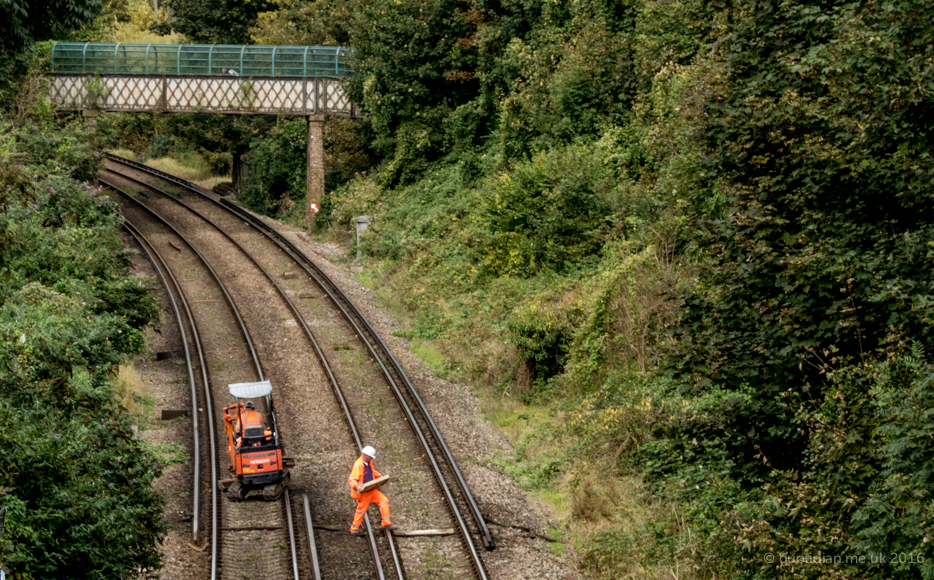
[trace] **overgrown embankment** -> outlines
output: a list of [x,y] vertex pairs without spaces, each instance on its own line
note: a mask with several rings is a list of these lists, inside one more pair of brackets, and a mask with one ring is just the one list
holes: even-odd
[[[364,243],[373,278],[413,319],[409,335],[423,352],[440,351],[435,367],[485,386],[492,415],[516,437],[517,461],[503,460],[507,468],[563,510],[584,571],[600,577],[926,577],[934,571],[930,477],[931,347],[932,142],[928,131],[934,95],[930,16],[923,3],[735,5],[718,8],[700,3],[473,5],[461,12],[441,1],[358,9],[356,98],[364,105],[382,165],[333,192],[331,218],[342,227],[358,214],[377,217]],[[803,566],[795,559],[810,554],[841,555],[832,565]]]
[[99,163],[91,135],[77,123],[62,125],[40,114],[38,122],[19,127],[0,122],[0,421],[0,503],[7,511],[5,531],[0,541],[0,561],[18,578],[130,578],[158,568],[160,558],[156,543],[162,532],[162,499],[150,486],[162,467],[157,459],[130,430],[135,419],[127,412],[117,378],[119,366],[144,348],[142,327],[159,317],[157,306],[143,280],[127,274],[128,256],[116,231],[123,217],[94,184]]
[[[930,132],[934,95],[934,26],[928,4],[912,0],[878,3],[714,3],[676,0],[495,2],[440,0],[388,3],[324,0],[312,9],[285,1],[263,13],[244,6],[258,43],[353,45],[356,74],[348,87],[367,118],[359,123],[329,122],[328,198],[320,215],[343,233],[361,213],[376,216],[365,243],[367,278],[412,321],[405,334],[438,371],[470,380],[485,393],[490,415],[515,440],[517,455],[502,464],[562,512],[584,572],[594,577],[755,577],[924,578],[934,575],[931,463],[931,265],[934,158]],[[221,125],[193,116],[172,120],[171,140],[207,151],[216,145],[253,163],[241,200],[262,212],[296,218],[304,195],[303,122],[241,119]],[[190,24],[201,12],[180,0],[175,18]],[[219,25],[210,41],[228,41]]]

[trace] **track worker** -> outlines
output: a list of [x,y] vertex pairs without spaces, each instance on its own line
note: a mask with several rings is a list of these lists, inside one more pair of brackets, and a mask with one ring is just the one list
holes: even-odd
[[364,535],[361,526],[371,502],[376,502],[379,506],[381,517],[381,528],[385,530],[391,530],[395,527],[391,524],[389,500],[383,493],[376,489],[361,493],[364,484],[382,476],[373,465],[373,458],[375,458],[375,449],[371,446],[365,446],[360,457],[355,461],[348,480],[351,490],[351,497],[357,501],[356,509],[353,521],[349,532],[354,535]]
[[[272,432],[265,425],[263,417],[260,413],[255,410],[255,404],[251,401],[247,401],[240,409],[241,413],[234,423],[234,435],[237,446],[241,446],[241,424],[240,420],[242,416],[244,430],[251,441],[249,446],[256,447],[260,446],[265,442],[271,439]],[[262,429],[262,435],[260,435],[256,429]]]

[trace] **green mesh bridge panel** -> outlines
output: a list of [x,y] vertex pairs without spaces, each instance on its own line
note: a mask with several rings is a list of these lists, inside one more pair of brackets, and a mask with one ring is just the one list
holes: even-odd
[[348,62],[349,49],[339,47],[171,44],[84,43],[55,43],[52,52],[52,73],[91,74],[177,75],[205,75],[259,77],[317,77],[342,78],[354,73]]

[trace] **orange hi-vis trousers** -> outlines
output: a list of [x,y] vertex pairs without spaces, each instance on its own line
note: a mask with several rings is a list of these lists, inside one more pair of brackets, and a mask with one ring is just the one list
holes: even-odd
[[379,506],[381,517],[381,527],[385,527],[391,525],[389,501],[387,497],[377,489],[360,494],[353,493],[359,497],[352,525],[350,529],[351,532],[356,532],[362,524],[371,502],[376,502]]

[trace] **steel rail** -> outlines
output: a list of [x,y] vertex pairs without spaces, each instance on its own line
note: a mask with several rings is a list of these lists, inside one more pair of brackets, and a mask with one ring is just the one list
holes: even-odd
[[[419,425],[412,414],[410,407],[383,360],[377,353],[367,334],[373,337],[396,375],[400,377],[422,418],[426,423],[453,474],[467,506],[479,528],[482,540],[487,549],[494,549],[492,537],[450,451],[420,397],[392,353],[356,306],[330,278],[309,258],[282,234],[252,214],[226,200],[217,201],[200,191],[188,181],[138,163],[110,154],[106,154],[111,160],[159,177],[185,188],[214,203],[222,206],[261,231],[284,251],[318,283],[352,326],[381,369],[414,430],[422,443],[431,462],[434,474],[448,501],[448,506],[459,527],[470,552],[473,566],[478,577],[485,580],[486,574],[459,509],[438,466]],[[352,316],[340,301],[347,304],[352,312]],[[309,265],[317,274],[309,270]],[[360,324],[353,317],[359,318]]]
[[[346,419],[359,449],[363,446],[352,413],[334,374],[317,341],[300,312],[282,288],[262,266],[237,242],[227,233],[202,214],[182,201],[157,188],[126,175],[117,173],[120,177],[139,183],[177,203],[210,225],[223,235],[249,259],[271,283],[289,307],[311,344],[328,377],[331,385],[345,414]],[[380,580],[385,580],[375,536],[368,518],[366,518],[367,534],[373,558]],[[405,576],[401,558],[395,545],[394,537],[389,533],[387,539],[393,559],[393,564],[399,579],[404,580]],[[139,200],[133,200],[145,207]],[[155,215],[152,209],[147,209]]]
[[100,183],[122,194],[153,216],[183,241],[198,257],[212,276],[224,295],[238,322],[243,336],[248,345],[259,380],[266,380],[253,342],[240,312],[223,282],[201,253],[183,235],[156,212],[124,191],[107,181],[99,178]]
[[[130,222],[126,221],[125,224],[137,232],[140,238],[148,244],[163,266],[178,294],[184,309],[192,331],[193,341],[195,343],[202,373],[202,383],[204,387],[205,407],[208,417],[208,427],[212,475],[212,482],[217,481],[217,463],[216,440],[214,428],[213,401],[210,390],[210,379],[199,331],[186,297],[174,274],[153,244]],[[217,574],[218,524],[217,489],[215,485],[211,485],[211,506],[212,522],[211,549],[211,579],[216,580]]]
[[303,505],[312,562],[312,568],[313,580],[321,580],[321,574],[314,535],[313,524],[308,496],[303,493],[302,498]]
[[[198,417],[197,389],[186,330],[173,292],[166,277],[149,248],[150,243],[130,222],[124,222],[123,227],[142,249],[164,287],[178,326],[184,353],[187,372],[191,391],[194,459],[193,472],[192,543],[199,543],[200,495],[200,458],[201,454]],[[157,252],[153,246],[152,252]],[[158,260],[162,262],[161,255]]]
[[290,545],[293,573],[292,579],[299,580],[300,576],[299,573],[296,546],[295,533],[293,525],[293,522],[289,491],[287,485],[282,492],[286,510],[287,523]]
[[[481,580],[487,580],[486,571],[473,543],[469,530],[435,457],[435,452],[431,449],[430,444],[415,417],[410,406],[387,368],[383,360],[376,352],[371,342],[365,338],[365,334],[358,323],[347,311],[341,301],[336,298],[327,285],[322,284],[303,262],[296,257],[281,243],[272,236],[268,236],[291,257],[312,279],[316,280],[324,291],[343,314],[380,368],[419,442],[422,446],[431,465],[432,472],[445,497],[447,506],[461,533],[462,538],[470,555],[471,564],[477,577]],[[235,214],[245,219],[250,218],[249,222],[259,229],[259,226],[250,214],[235,212]]]
[[[265,379],[254,345],[241,315],[227,288],[201,253],[175,228],[156,212],[129,194],[108,181],[98,178],[100,183],[120,193],[150,214],[181,239],[183,243],[193,251],[211,274],[218,286],[222,291],[240,326],[241,332],[248,345],[251,352],[255,368],[260,381]],[[289,526],[289,533],[292,546],[292,562],[293,570],[297,571],[298,567],[294,539],[294,533],[291,523],[290,507],[286,506],[287,519]],[[217,574],[217,542],[212,540],[212,580],[216,580]],[[214,494],[216,507],[216,486],[212,484],[212,494]],[[213,439],[214,427],[212,423],[210,431]],[[215,470],[214,472],[214,481],[217,481]],[[293,579],[298,580],[297,573]],[[206,383],[207,390],[210,384]]]

